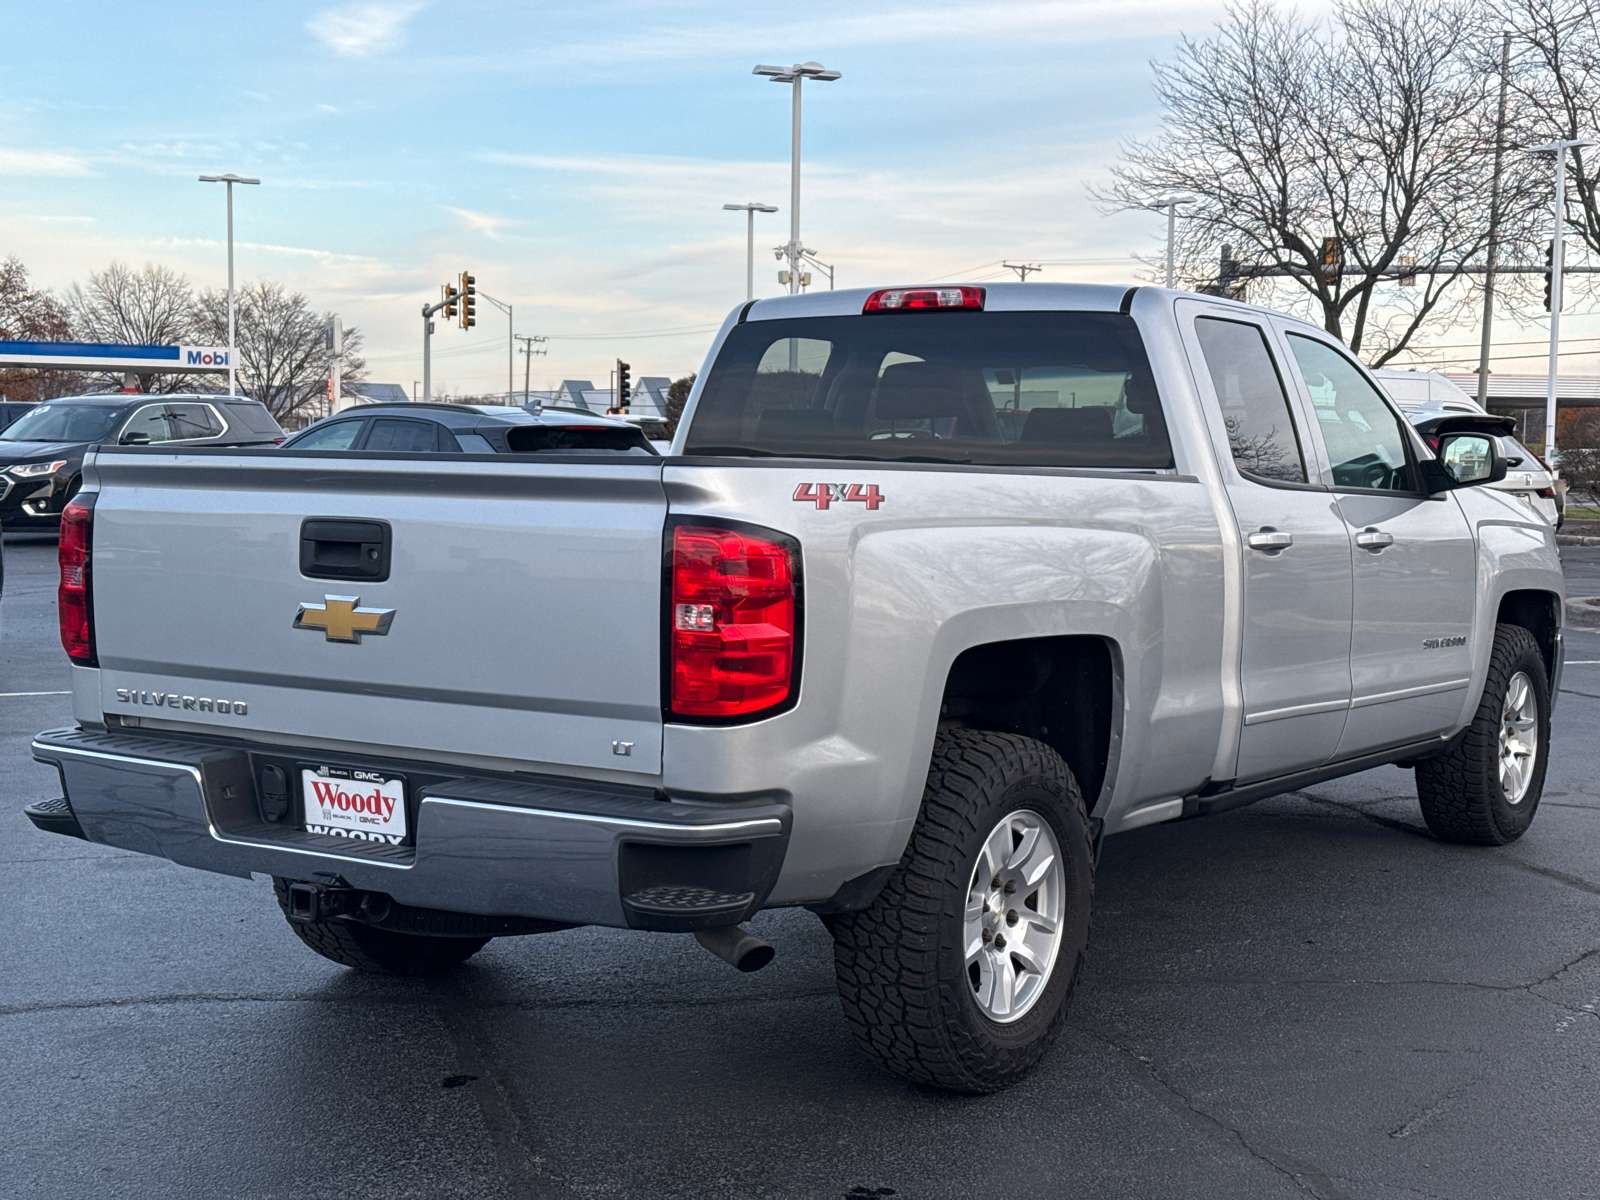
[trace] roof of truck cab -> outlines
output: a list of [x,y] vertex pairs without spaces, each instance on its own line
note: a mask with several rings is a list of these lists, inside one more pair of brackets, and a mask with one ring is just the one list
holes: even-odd
[[1122,312],[1134,293],[1163,295],[1172,299],[1197,299],[1251,313],[1267,314],[1317,328],[1299,316],[1219,297],[1137,283],[1111,284],[1015,282],[976,285],[966,284],[889,284],[878,287],[843,289],[761,299],[751,303],[742,320],[747,321],[861,315],[868,296],[887,288],[981,286],[985,292],[984,312],[1066,311],[1087,312]]

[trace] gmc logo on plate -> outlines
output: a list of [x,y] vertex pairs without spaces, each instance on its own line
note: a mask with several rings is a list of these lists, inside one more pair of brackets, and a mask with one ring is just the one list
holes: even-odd
[[803,483],[798,485],[792,497],[793,501],[814,503],[818,510],[827,510],[833,503],[861,502],[870,510],[877,510],[886,500],[876,484],[863,485],[856,483],[845,484],[827,483]]

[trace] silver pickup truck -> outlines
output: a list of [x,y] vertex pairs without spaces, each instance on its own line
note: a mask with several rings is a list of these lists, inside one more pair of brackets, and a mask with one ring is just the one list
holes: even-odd
[[774,953],[739,924],[766,907],[809,907],[831,930],[844,1016],[867,1053],[901,1076],[951,1090],[990,1091],[1019,1079],[1059,1030],[1088,939],[1096,858],[1104,835],[1217,812],[1380,764],[1414,766],[1425,821],[1441,839],[1501,845],[1524,833],[1540,800],[1561,651],[1562,577],[1550,525],[1490,484],[1505,475],[1499,418],[1461,414],[1413,430],[1340,342],[1297,318],[1168,289],[1028,284],[845,291],[757,301],[734,310],[716,338],[669,456],[98,449],[62,522],[60,610],[77,726],[39,734],[33,754],[59,768],[65,796],[28,808],[40,827],[234,876],[269,875],[291,927],[312,949],[347,966],[412,975],[458,964],[494,937],[596,925],[688,934],[747,971]]

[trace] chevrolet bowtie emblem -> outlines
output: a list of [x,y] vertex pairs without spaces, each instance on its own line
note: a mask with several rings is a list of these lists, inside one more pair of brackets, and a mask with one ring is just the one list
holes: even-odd
[[301,603],[293,624],[296,629],[324,630],[327,641],[360,643],[362,634],[387,635],[396,610],[358,607],[359,597],[326,595],[324,604]]

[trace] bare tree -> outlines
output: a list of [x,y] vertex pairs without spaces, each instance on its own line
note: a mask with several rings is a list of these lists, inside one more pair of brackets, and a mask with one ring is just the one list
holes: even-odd
[[[1493,0],[1493,10],[1512,32],[1517,69],[1511,77],[1518,99],[1517,142],[1527,145],[1562,139],[1600,139],[1600,11],[1592,0]],[[1593,149],[1578,147],[1567,152],[1569,205],[1565,219],[1591,251],[1600,252],[1600,158]],[[1544,179],[1540,197],[1547,208],[1550,202],[1549,163],[1546,159],[1541,168]],[[1549,219],[1546,215],[1543,236],[1547,238]]]
[[[1481,70],[1482,47],[1487,44],[1480,5],[1471,0],[1341,0],[1326,22],[1308,22],[1266,0],[1233,6],[1213,37],[1182,40],[1174,61],[1155,64],[1156,90],[1166,110],[1163,134],[1127,146],[1113,185],[1099,196],[1108,208],[1155,208],[1165,197],[1187,196],[1178,251],[1184,275],[1193,282],[1216,279],[1221,247],[1232,244],[1251,288],[1306,312],[1377,365],[1401,352],[1429,318],[1449,322],[1462,314],[1474,291],[1461,267],[1481,259],[1486,243],[1497,79]],[[1516,181],[1502,191],[1502,242],[1514,241],[1527,224],[1530,199]],[[1327,270],[1323,248],[1333,238],[1341,270]],[[1416,287],[1399,286],[1400,268],[1414,265]]]
[[[163,265],[147,264],[139,273],[120,263],[112,263],[105,271],[91,274],[87,286],[72,285],[66,297],[76,335],[83,341],[127,345],[174,345],[197,344],[193,288],[187,278]],[[140,391],[166,393],[192,389],[192,377],[171,373],[139,375]],[[122,376],[104,375],[97,380],[106,386],[121,388]],[[226,344],[225,337],[216,344]]]
[[[70,315],[65,305],[48,291],[32,287],[24,264],[13,255],[0,265],[0,340],[64,342],[71,339]],[[15,401],[38,401],[81,392],[88,386],[87,378],[80,372],[19,368],[0,370],[0,396]]]
[[[238,354],[237,374],[240,390],[265,404],[281,422],[317,410],[326,400],[332,358],[325,346],[325,330],[331,315],[314,312],[300,292],[289,293],[281,284],[259,279],[236,291],[235,302]],[[207,343],[225,344],[227,331],[227,296],[225,290],[207,290],[195,303],[196,326]],[[363,381],[367,365],[359,354],[363,334],[356,327],[345,326],[341,381],[347,386]]]

